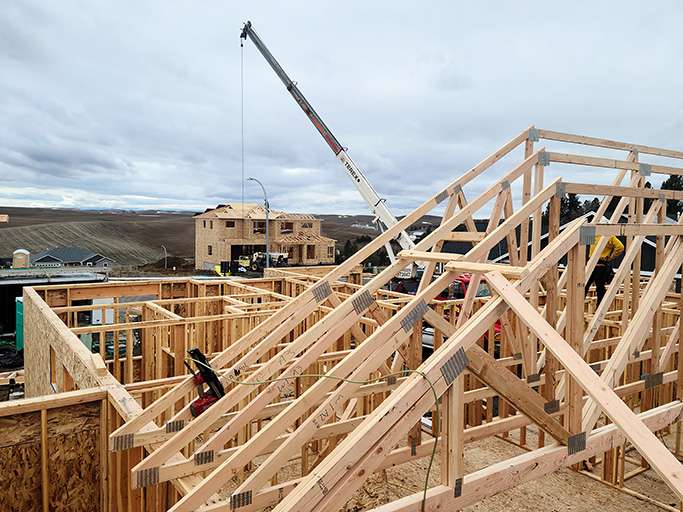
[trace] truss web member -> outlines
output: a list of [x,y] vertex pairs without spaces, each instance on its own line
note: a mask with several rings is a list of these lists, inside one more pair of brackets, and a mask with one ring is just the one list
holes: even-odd
[[[606,292],[606,284],[611,278],[613,261],[619,257],[624,251],[624,244],[615,236],[610,236],[606,245],[602,252],[594,270],[585,285],[585,292],[587,293],[591,285],[595,282],[597,297],[597,304],[600,304]],[[589,256],[592,256],[601,237],[596,237],[591,244],[589,251]]]

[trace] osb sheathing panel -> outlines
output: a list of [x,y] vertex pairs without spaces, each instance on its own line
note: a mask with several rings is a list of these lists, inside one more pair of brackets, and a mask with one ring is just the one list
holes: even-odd
[[32,511],[41,509],[40,421],[40,413],[28,413],[11,417],[0,418],[0,469],[2,476],[0,480],[0,511]]
[[[98,510],[100,501],[100,458],[98,449],[100,440],[100,404],[98,402],[49,410],[47,414],[48,444],[49,511],[82,512]],[[0,470],[3,476],[0,480],[0,510],[4,512],[24,512],[42,509],[40,425],[40,412],[32,412],[0,418]]]
[[100,454],[99,449],[100,431],[99,427],[100,413],[100,403],[66,407],[48,412],[48,446],[50,485],[49,502],[51,511],[60,512],[75,511],[90,511],[99,509],[100,497]]
[[57,376],[57,383],[61,384],[61,368],[66,369],[79,389],[95,387],[100,385],[96,377],[91,353],[37,294],[32,288],[24,288],[24,300],[25,368],[25,393],[28,398],[53,393],[50,381],[50,345],[55,353],[55,372]]

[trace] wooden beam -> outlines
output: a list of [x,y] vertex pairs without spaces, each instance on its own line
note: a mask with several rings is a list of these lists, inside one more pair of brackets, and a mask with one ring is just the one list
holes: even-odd
[[571,134],[542,129],[538,129],[539,137],[542,139],[599,147],[629,151],[635,151],[641,153],[668,157],[672,158],[683,159],[683,152],[661,148],[638,144],[627,143],[601,138]]
[[553,354],[614,423],[618,426],[629,440],[647,460],[674,493],[683,501],[683,474],[681,464],[636,415],[600,378],[591,368],[554,329],[501,274],[493,272],[486,275],[487,281],[505,301]]
[[608,196],[619,197],[630,197],[656,199],[662,198],[674,200],[683,200],[683,191],[647,188],[637,188],[625,186],[591,184],[564,182],[565,192],[580,195]]
[[[601,453],[613,446],[621,445],[626,439],[622,431],[612,424],[594,430],[588,437],[585,450],[568,456],[566,447],[554,445],[528,452],[494,464],[466,475],[463,481],[462,494],[459,498],[454,496],[453,488],[441,485],[431,488],[428,492],[425,510],[436,511],[462,510],[481,500],[513,487],[539,478],[557,469],[579,463],[587,458]],[[639,414],[638,418],[652,431],[658,431],[675,422],[683,410],[680,400]],[[375,508],[370,512],[420,512],[422,505],[423,491],[414,494]]]
[[[582,165],[596,167],[622,169],[629,170],[637,172],[640,168],[638,162],[633,162],[629,161],[579,155],[552,152],[548,152],[549,161],[553,162]],[[683,175],[683,168],[650,164],[647,164],[649,172],[662,174],[679,175]]]

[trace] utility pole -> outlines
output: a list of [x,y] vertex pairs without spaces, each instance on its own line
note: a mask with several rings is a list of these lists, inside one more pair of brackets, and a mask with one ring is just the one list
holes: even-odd
[[252,177],[248,177],[246,181],[253,181],[259,184],[263,192],[264,197],[265,219],[265,248],[266,258],[265,267],[269,268],[270,259],[269,252],[269,204],[265,188],[261,181],[257,179]]
[[165,246],[163,245],[161,245],[162,250],[163,248],[164,254],[164,268],[166,271],[167,267],[167,250]]

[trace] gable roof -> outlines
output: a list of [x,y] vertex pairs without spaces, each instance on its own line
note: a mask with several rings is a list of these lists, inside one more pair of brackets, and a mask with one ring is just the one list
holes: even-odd
[[[214,219],[225,220],[236,219],[265,220],[265,210],[263,206],[255,203],[245,203],[243,208],[241,203],[231,203],[224,205],[218,205],[216,208],[208,209],[203,213],[195,215],[196,218],[205,219]],[[269,219],[288,220],[318,220],[313,215],[307,214],[290,213],[271,209],[269,209]]]
[[105,257],[88,249],[74,246],[61,246],[42,251],[33,256],[33,261],[37,262],[43,259],[59,260],[63,263],[81,263],[87,260],[94,258],[98,261],[105,258]]

